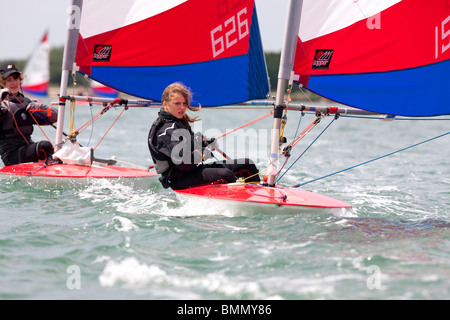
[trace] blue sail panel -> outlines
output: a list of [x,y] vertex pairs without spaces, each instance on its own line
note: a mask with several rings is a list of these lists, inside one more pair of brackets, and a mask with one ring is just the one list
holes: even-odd
[[[91,77],[95,79],[108,79],[108,86],[119,89],[123,92],[128,93],[146,99],[160,100],[162,93],[167,85],[179,81],[192,89],[194,97],[193,104],[199,103],[203,106],[217,106],[237,103],[248,100],[260,98],[265,96],[268,90],[268,84],[265,88],[253,83],[248,83],[248,78],[240,76],[241,70],[248,70],[248,56],[244,55],[235,57],[193,64],[172,66],[152,67],[93,67]],[[123,76],[125,73],[127,77]]]
[[450,60],[418,68],[386,72],[362,74],[355,74],[320,76],[311,77],[309,81],[310,88],[314,88],[313,92],[340,103],[370,111],[407,116],[435,116],[450,113],[449,107],[450,103],[449,86],[447,78],[450,73]]
[[249,98],[244,101],[267,98],[267,96],[270,92],[268,75],[265,58],[262,45],[260,32],[256,9],[255,5],[252,17],[252,22],[250,31],[249,48],[248,60],[249,62],[248,74]]
[[328,98],[353,107],[375,112],[407,116],[432,116],[450,113],[450,106],[447,91],[450,86],[449,68],[450,54],[450,8],[448,0],[434,0],[432,4],[423,0],[386,0],[382,1],[304,1],[301,14],[294,67],[295,74],[306,88]]
[[93,79],[117,90],[146,99],[159,100],[165,87],[174,82],[182,82],[193,91],[195,102],[205,106],[217,106],[237,103],[254,99],[265,99],[269,91],[268,78],[262,46],[256,10],[253,0],[246,0],[233,3],[221,0],[211,0],[207,2],[200,0],[191,0],[183,1],[173,0],[159,1],[157,6],[137,1],[126,2],[114,0],[114,12],[108,13],[108,24],[103,28],[97,28],[104,14],[94,9],[83,12],[77,48],[76,62],[81,72]]

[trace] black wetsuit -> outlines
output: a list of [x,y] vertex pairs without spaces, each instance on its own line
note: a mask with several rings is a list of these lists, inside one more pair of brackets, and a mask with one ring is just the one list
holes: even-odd
[[158,118],[153,124],[149,133],[148,142],[151,155],[154,162],[156,171],[161,174],[160,181],[165,188],[170,187],[175,190],[211,183],[230,183],[235,182],[237,177],[245,177],[253,176],[246,181],[249,182],[259,182],[260,178],[258,174],[258,170],[253,162],[248,159],[238,159],[231,161],[220,161],[204,164],[201,160],[212,156],[210,152],[206,147],[207,143],[204,138],[200,133],[193,133],[191,129],[187,126],[184,119],[178,119],[162,109],[158,113]]
[[[36,124],[26,106],[32,101],[19,92],[15,97],[8,91],[3,91],[0,106],[0,153],[2,160],[6,166],[27,162],[35,162],[39,160],[45,160],[53,154],[53,147],[51,143],[47,141],[34,142],[31,138],[33,131],[33,125]],[[40,126],[55,122],[58,114],[53,109],[50,117],[46,119],[37,115],[38,111],[34,117]],[[39,108],[44,111],[48,108],[42,104]]]

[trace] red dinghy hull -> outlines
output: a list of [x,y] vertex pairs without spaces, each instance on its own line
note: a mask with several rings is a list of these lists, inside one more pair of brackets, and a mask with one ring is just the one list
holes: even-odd
[[284,187],[280,186],[274,187],[267,187],[259,185],[245,184],[229,184],[207,185],[174,191],[179,195],[195,196],[214,199],[251,203],[278,206],[290,206],[318,208],[352,208],[350,204],[333,198],[309,191]]
[[22,163],[24,164],[19,164],[0,168],[0,179],[13,177],[20,178],[30,178],[30,180],[38,180],[38,178],[47,181],[60,181],[67,180],[71,182],[83,181],[87,181],[91,179],[112,179],[131,180],[153,178],[158,175],[155,173],[140,169],[110,165],[99,165],[85,166],[69,164],[52,164],[46,165],[43,163]]

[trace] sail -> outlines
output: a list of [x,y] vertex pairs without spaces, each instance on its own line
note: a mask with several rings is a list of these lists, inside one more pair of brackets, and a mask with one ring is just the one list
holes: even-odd
[[123,92],[146,99],[160,100],[164,88],[171,83],[178,81],[182,82],[193,90],[195,102],[205,106],[218,106],[266,97],[269,92],[268,78],[261,41],[256,11],[253,0],[235,1],[213,0],[161,0],[157,1],[85,0],[83,5],[77,51],[76,62],[81,72],[98,81]]
[[92,80],[90,83],[90,88],[94,96],[106,97],[109,98],[114,98],[118,97],[118,91],[110,87],[104,85],[96,81]]
[[298,76],[297,81],[312,91],[335,101],[358,108],[375,112],[397,115],[414,116],[432,116],[450,113],[450,96],[447,92],[450,87],[450,4],[449,0],[386,0],[382,1],[364,0],[349,1],[335,0],[322,1],[304,0],[302,10],[295,60],[294,72]]
[[46,96],[48,89],[50,77],[49,66],[49,50],[48,31],[44,35],[36,47],[33,51],[25,67],[23,72],[25,77],[22,84],[22,88],[25,93],[40,96]]

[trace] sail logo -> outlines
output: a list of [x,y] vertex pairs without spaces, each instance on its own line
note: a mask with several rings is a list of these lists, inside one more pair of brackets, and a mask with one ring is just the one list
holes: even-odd
[[110,60],[112,48],[112,45],[95,45],[94,50],[93,58],[93,62],[109,62]]
[[333,50],[331,49],[317,49],[315,53],[314,59],[313,62],[312,69],[329,69],[329,65],[333,54]]

